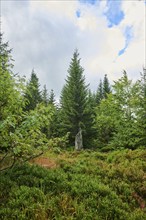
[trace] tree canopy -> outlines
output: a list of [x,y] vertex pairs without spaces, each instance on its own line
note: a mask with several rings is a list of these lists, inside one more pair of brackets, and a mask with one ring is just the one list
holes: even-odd
[[29,111],[30,110],[36,109],[35,108],[39,102],[40,103],[42,100],[41,93],[39,87],[40,87],[39,80],[34,70],[33,68],[29,82],[27,84],[26,88],[25,97],[27,101],[27,103],[25,109],[25,110]]

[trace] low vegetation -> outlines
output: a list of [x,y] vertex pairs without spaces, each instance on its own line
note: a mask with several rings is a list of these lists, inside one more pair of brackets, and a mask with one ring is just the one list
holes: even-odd
[[[57,219],[59,220],[64,219],[68,220],[75,219],[116,220],[144,220],[146,217],[146,172],[146,152],[143,150],[133,150],[114,151],[110,153],[100,153],[102,152],[88,150],[79,152],[62,150],[55,147],[54,149],[47,152],[43,161],[42,166],[35,164],[35,159],[30,163],[16,165],[11,169],[2,172],[0,183],[1,193],[0,197],[1,201],[1,207],[0,211],[1,219],[7,220],[10,219],[38,220]],[[56,165],[48,167],[50,161],[50,164],[54,163]]]

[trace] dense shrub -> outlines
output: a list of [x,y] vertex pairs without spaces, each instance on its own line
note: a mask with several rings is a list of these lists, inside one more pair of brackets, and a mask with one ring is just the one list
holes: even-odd
[[22,165],[16,165],[12,169],[2,172],[0,182],[1,194],[0,192],[1,206],[0,216],[4,219],[44,220],[51,219],[78,219],[115,220],[143,220],[146,218],[145,207],[146,200],[145,199],[146,191],[145,182],[146,184],[145,173],[146,167],[145,158],[146,154],[145,151],[139,150],[131,151],[125,150],[108,153],[101,153],[93,151],[71,152],[63,151],[59,154],[52,153],[49,154],[57,161],[58,165],[55,169],[46,169],[36,165],[31,165],[27,163]]

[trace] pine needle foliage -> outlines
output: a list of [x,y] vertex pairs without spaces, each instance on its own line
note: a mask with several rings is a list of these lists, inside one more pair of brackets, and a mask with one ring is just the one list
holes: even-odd
[[72,144],[74,143],[74,139],[80,127],[81,127],[83,131],[83,135],[84,137],[86,133],[87,135],[87,124],[89,120],[90,114],[89,116],[87,107],[88,99],[88,86],[85,81],[85,77],[83,74],[84,70],[80,64],[80,60],[78,51],[76,49],[75,51],[68,70],[68,75],[67,77],[65,86],[63,88],[61,96],[62,119],[62,129],[64,133],[70,132],[70,140]]

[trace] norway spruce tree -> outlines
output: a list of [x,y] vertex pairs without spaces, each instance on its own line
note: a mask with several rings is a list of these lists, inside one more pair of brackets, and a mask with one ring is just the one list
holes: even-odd
[[31,76],[29,81],[27,85],[25,96],[26,100],[27,100],[27,104],[25,110],[27,110],[27,111],[35,109],[35,108],[39,102],[40,103],[42,100],[41,93],[39,87],[40,87],[39,80],[35,72],[34,71],[33,69],[31,75]]
[[103,98],[107,98],[107,93],[108,95],[111,91],[110,85],[107,75],[105,74],[103,81]]
[[146,147],[146,68],[144,68],[143,71],[143,73],[141,73],[141,80],[139,81],[140,85],[140,93],[138,99],[139,103],[138,110],[138,116],[137,120],[138,124],[138,130],[140,134],[139,133],[140,141],[140,145]]
[[49,102],[48,100],[49,104],[55,105],[55,97],[54,90],[52,88],[49,95]]
[[48,92],[46,86],[47,85],[44,85],[42,93],[42,101],[46,107],[48,104]]
[[103,84],[101,79],[97,89],[96,96],[96,103],[98,106],[103,98]]
[[[87,143],[86,140],[88,137],[88,132],[90,128],[91,123],[91,116],[88,111],[88,87],[85,82],[85,76],[83,75],[83,71],[84,71],[80,64],[80,60],[78,51],[76,50],[73,55],[68,71],[68,75],[66,81],[66,83],[62,91],[61,96],[62,119],[62,127],[61,125],[64,134],[68,132],[70,132],[70,144],[74,144],[74,139],[80,128],[82,129],[83,133],[84,147]],[[88,125],[89,120],[90,122]]]

